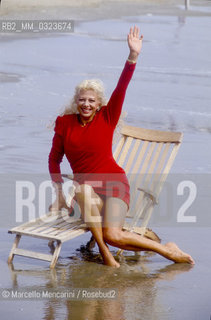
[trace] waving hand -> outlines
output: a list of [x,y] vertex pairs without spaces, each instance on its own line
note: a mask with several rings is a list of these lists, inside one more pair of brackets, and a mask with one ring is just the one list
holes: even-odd
[[134,26],[134,28],[132,27],[131,26],[130,31],[127,37],[128,44],[130,51],[129,57],[127,58],[130,60],[136,61],[141,51],[142,47],[142,45],[143,35],[140,36],[140,30],[138,27]]

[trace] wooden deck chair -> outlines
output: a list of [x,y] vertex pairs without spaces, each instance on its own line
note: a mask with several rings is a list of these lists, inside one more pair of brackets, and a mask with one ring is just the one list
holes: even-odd
[[[182,140],[182,133],[144,129],[125,125],[121,131],[122,136],[114,152],[114,157],[119,165],[124,168],[129,180],[131,189],[131,203],[126,220],[131,222],[124,224],[124,229],[144,235],[154,207],[158,202],[158,197],[175,158]],[[51,269],[55,267],[61,249],[62,243],[78,236],[88,231],[87,227],[80,218],[71,217],[62,212],[51,212],[40,218],[13,228],[7,232],[16,234],[14,242],[8,259],[8,263],[12,262],[14,255],[29,257],[49,261]],[[55,251],[51,254],[46,254],[17,248],[22,235],[35,237],[56,242]],[[70,204],[74,194],[74,187],[69,197],[68,201]],[[139,225],[140,220],[142,222],[140,227]]]

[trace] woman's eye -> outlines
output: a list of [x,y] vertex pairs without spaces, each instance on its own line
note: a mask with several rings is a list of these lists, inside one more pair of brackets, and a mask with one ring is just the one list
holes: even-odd
[[[86,101],[87,100],[83,98],[79,98],[79,100],[77,101],[81,102],[81,103]],[[89,99],[89,101],[88,99],[89,103],[94,103],[96,101],[93,99]]]

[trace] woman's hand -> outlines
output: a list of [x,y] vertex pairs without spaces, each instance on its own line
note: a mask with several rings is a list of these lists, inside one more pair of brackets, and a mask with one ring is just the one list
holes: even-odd
[[59,211],[63,208],[69,209],[66,203],[66,202],[62,189],[55,187],[56,195],[56,201],[55,199],[54,203],[49,206],[49,211]]
[[134,26],[134,28],[132,27],[131,26],[130,31],[127,38],[128,44],[130,51],[129,57],[128,58],[129,60],[136,61],[141,51],[142,47],[142,45],[143,35],[140,36],[140,30],[138,27]]
[[63,208],[69,209],[66,203],[65,199],[63,195],[58,195],[60,196],[57,196],[55,201],[54,202],[54,203],[49,206],[49,211],[59,211]]

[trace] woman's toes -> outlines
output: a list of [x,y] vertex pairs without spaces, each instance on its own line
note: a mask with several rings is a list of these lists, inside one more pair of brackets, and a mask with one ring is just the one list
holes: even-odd
[[181,250],[175,243],[171,242],[170,242],[165,245],[167,248],[169,252],[169,259],[174,261],[175,262],[180,263],[184,263],[195,264],[195,263],[192,257],[186,253]]

